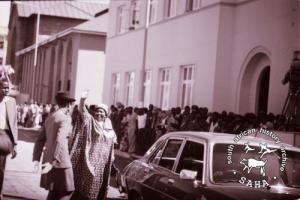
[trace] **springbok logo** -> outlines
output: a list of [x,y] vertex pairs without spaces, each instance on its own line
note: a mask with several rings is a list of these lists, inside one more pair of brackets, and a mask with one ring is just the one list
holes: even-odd
[[[259,168],[260,170],[260,174],[263,176],[265,176],[265,166],[267,162],[267,158],[266,160],[257,160],[253,158],[247,159],[243,158],[240,162],[241,165],[244,165],[243,171],[245,171],[247,169],[248,174],[251,173],[251,169],[254,168]],[[260,158],[262,158],[264,155],[272,153],[278,150],[274,149],[273,150],[268,148],[266,143],[260,143],[260,151],[257,153],[261,154]],[[256,149],[250,147],[249,142],[248,142],[244,144],[245,146],[244,150],[246,151],[246,155],[249,151],[253,151]]]
[[245,159],[245,158],[240,161],[240,164],[244,165],[243,171],[245,171],[247,169],[248,174],[251,173],[251,169],[254,168],[259,168],[260,170],[260,174],[263,176],[265,176],[265,166],[267,162],[267,160],[263,161],[258,160],[250,158],[251,159]]
[[[257,145],[252,144],[248,141],[240,145],[232,144],[228,145],[227,151],[227,164],[232,165],[233,169],[233,175],[237,178],[238,182],[242,184],[250,187],[261,188],[268,187],[269,185],[268,181],[272,179],[276,180],[279,177],[273,176],[269,177],[271,173],[270,172],[268,177],[268,170],[277,170],[272,168],[275,165],[271,164],[277,162],[276,159],[280,164],[280,171],[284,172],[286,165],[287,161],[287,157],[284,145],[283,146],[271,148],[267,145],[272,143],[261,142]],[[246,131],[245,131],[235,137],[234,140],[236,143],[243,138],[251,134],[263,134],[271,137],[275,144],[278,144],[280,141],[279,137],[275,134],[264,129],[257,130],[255,129],[251,129]],[[257,138],[258,140],[261,138]]]
[[261,158],[266,154],[272,153],[276,151],[276,149],[271,150],[271,149],[268,148],[266,143],[261,143],[260,146],[260,150],[261,151],[257,152],[263,154],[259,157]]

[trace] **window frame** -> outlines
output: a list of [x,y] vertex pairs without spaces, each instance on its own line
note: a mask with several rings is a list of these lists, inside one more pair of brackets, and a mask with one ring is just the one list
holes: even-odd
[[116,24],[116,32],[117,34],[121,34],[125,32],[126,32],[126,31],[124,27],[125,15],[124,16],[125,11],[124,13],[125,9],[125,5],[121,5],[117,7],[117,15],[116,19],[117,17]]
[[[203,163],[202,180],[198,180],[202,182],[202,184],[205,184],[206,180],[207,167],[208,153],[208,148],[207,150],[208,145],[206,141],[204,139],[194,138],[189,138],[177,136],[174,137],[170,137],[165,139],[163,139],[162,144],[158,145],[157,149],[153,150],[149,156],[147,158],[146,162],[148,165],[152,165],[156,167],[162,168],[166,170],[168,170],[175,174],[176,174],[179,178],[180,174],[176,172],[177,166],[178,168],[179,161],[183,152],[185,146],[187,142],[193,142],[197,143],[202,144],[204,149],[203,152]],[[176,159],[171,170],[167,168],[160,166],[160,165],[153,162],[152,162],[159,151],[160,151],[164,152],[167,145],[170,140],[182,140],[182,142],[177,154]],[[161,154],[159,159],[161,159],[162,154]],[[212,161],[212,160],[213,159],[209,160]]]
[[[181,78],[180,85],[180,103],[181,107],[188,106],[186,105],[191,106],[192,104],[194,90],[195,76],[196,65],[194,64],[189,64],[185,65],[181,65],[181,70],[180,68],[181,73],[180,74]],[[187,93],[187,86],[191,87],[190,88],[190,95],[188,98]],[[185,80],[185,69],[187,69],[186,75],[187,77]],[[189,80],[189,74],[191,70],[191,76]],[[189,98],[189,103],[188,101]]]
[[[166,67],[168,68],[161,68],[160,71],[159,75],[160,79],[159,88],[160,93],[159,98],[159,104],[162,110],[168,110],[170,106],[171,82],[172,76],[171,71],[171,67]],[[169,77],[168,78],[168,80],[164,80],[167,78],[165,77]],[[168,76],[166,75],[166,72],[168,72]],[[167,102],[165,106],[164,103],[164,102]],[[167,88],[169,89],[166,89]]]
[[137,29],[140,25],[140,8],[138,7],[142,6],[139,4],[141,3],[140,0],[131,0],[130,5],[130,12],[129,29],[132,30]]
[[202,4],[201,0],[186,0],[185,8],[185,12],[189,12],[199,9],[201,6],[201,2]]
[[187,142],[192,142],[200,144],[204,145],[203,146],[203,159],[202,163],[203,165],[202,174],[202,178],[201,182],[204,183],[205,183],[205,177],[206,171],[207,165],[206,167],[207,161],[207,142],[206,144],[205,140],[199,139],[190,138],[186,138],[183,144],[180,154],[177,159],[177,161],[174,166],[174,173],[178,175],[179,177],[179,173],[176,172],[179,162],[179,161],[181,157],[185,146],[186,146]]
[[149,24],[153,24],[157,22],[157,12],[158,4],[158,0],[148,0],[150,1],[149,6],[150,7],[149,10]]
[[121,83],[120,85],[121,78],[121,74],[119,73],[113,73],[112,76],[112,99],[113,105],[117,103],[116,102],[120,101],[119,100],[120,89]]
[[[180,156],[185,142],[185,139],[181,137],[172,137],[165,139],[164,144],[163,144],[161,149],[160,146],[154,151],[152,153],[147,161],[147,162],[149,165],[153,165],[157,167],[162,168],[166,170],[172,171],[174,174],[174,170],[175,166],[177,166],[178,157]],[[162,154],[163,154],[170,140],[180,140],[181,142],[180,148],[178,150],[175,160],[171,169],[169,169],[160,165],[159,164],[162,158]],[[156,155],[161,151],[162,152],[159,156],[159,162],[157,163],[151,162],[155,159]]]
[[149,106],[151,98],[151,87],[152,75],[152,71],[150,70],[146,70],[144,73],[144,78],[143,89],[144,87],[143,94],[143,102],[144,106]]
[[125,89],[126,93],[126,105],[129,106],[134,104],[134,96],[135,80],[135,72],[131,71],[133,72],[127,72],[126,75],[126,82],[125,86],[126,90]]
[[164,0],[164,16],[166,19],[174,17],[177,15],[177,0]]

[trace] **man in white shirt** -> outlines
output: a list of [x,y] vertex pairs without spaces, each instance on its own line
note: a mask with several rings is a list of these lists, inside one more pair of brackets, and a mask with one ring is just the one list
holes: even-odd
[[9,91],[9,82],[6,77],[0,76],[0,200],[3,199],[2,194],[2,188],[3,184],[6,159],[7,154],[11,153],[12,154],[12,158],[15,158],[17,154],[16,151],[17,138],[18,134],[17,123],[17,118],[16,103],[14,98],[8,97]]

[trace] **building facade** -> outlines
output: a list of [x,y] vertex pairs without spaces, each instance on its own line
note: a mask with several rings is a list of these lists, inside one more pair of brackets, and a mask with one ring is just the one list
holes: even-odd
[[6,63],[6,58],[7,44],[7,40],[8,28],[3,26],[0,26],[0,66],[4,66]]
[[85,90],[90,90],[89,103],[102,102],[105,59],[106,36],[108,20],[108,9],[96,18],[58,33],[39,43],[38,45],[37,66],[34,65],[34,61],[35,45],[30,46],[17,52],[16,55],[21,63],[22,73],[22,77],[20,91],[23,94],[27,94],[28,99],[22,101],[35,101],[41,103],[55,103],[55,96],[58,91],[67,91],[72,96],[79,100],[81,93]]
[[[15,85],[19,85],[22,78],[21,64],[19,58],[15,54],[16,52],[28,47],[35,43],[37,40],[42,41],[64,30],[75,26],[94,18],[95,14],[107,9],[107,4],[102,4],[90,2],[68,1],[53,1],[22,1],[12,2],[9,23],[8,45],[7,56],[7,64],[9,64],[15,69],[15,73],[12,78]],[[38,22],[38,16],[40,16],[39,25]]]
[[225,110],[243,114],[249,112],[256,113],[260,111],[280,113],[289,87],[280,83],[285,73],[289,68],[295,51],[299,50],[299,0],[275,0],[271,1],[265,0],[146,0],[116,1],[112,0],[109,9],[110,21],[108,29],[104,97],[106,103],[110,104],[120,101],[127,105],[137,105],[141,103],[146,106],[150,103],[163,109],[168,109],[175,106],[196,105],[203,107],[208,107],[210,111],[220,111]]

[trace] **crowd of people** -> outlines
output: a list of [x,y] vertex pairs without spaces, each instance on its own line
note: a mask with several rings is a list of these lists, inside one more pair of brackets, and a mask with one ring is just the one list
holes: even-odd
[[263,128],[271,130],[277,130],[282,131],[287,130],[285,123],[285,117],[281,115],[275,115],[272,113],[266,114],[262,112],[257,115],[250,113],[243,115],[236,114],[232,112],[209,112],[208,108],[202,107],[195,105],[189,106],[185,106],[183,110],[180,107],[172,108],[166,111],[151,105],[141,108],[126,107],[121,103],[119,102],[115,105],[111,105],[110,118],[118,139],[119,149],[131,153],[142,154],[163,134],[174,131],[190,131],[219,132],[235,134],[251,128]]
[[[32,103],[28,104],[16,105],[15,98],[9,97],[10,83],[9,70],[0,68],[0,199],[2,199],[2,189],[7,155],[11,154],[14,159],[17,155],[18,124],[27,127],[42,127],[34,146],[33,153],[33,160],[38,170],[42,164],[41,186],[49,191],[47,200],[101,200],[106,198],[110,173],[114,157],[114,146],[130,153],[142,154],[161,136],[169,132],[178,131],[187,131],[220,132],[234,134],[253,128],[260,128],[283,131],[293,129],[287,121],[293,121],[294,115],[282,115],[266,114],[262,112],[257,115],[253,113],[241,115],[230,112],[209,112],[208,108],[195,105],[185,106],[183,110],[179,107],[163,110],[150,104],[149,107],[125,107],[122,103],[118,102],[110,107],[110,112],[105,104],[86,105],[85,102],[88,96],[87,90],[82,95],[78,106],[72,106],[75,101],[68,93],[58,92],[55,97],[57,105]],[[294,102],[298,102],[299,87],[297,87]],[[292,105],[290,110],[295,110]]]
[[[116,105],[111,105],[109,113],[113,128],[117,136],[117,143],[116,147],[123,151],[130,153],[142,154],[161,136],[166,133],[174,131],[200,131],[219,132],[236,134],[244,130],[251,128],[264,128],[274,130],[284,131],[288,129],[285,123],[285,116],[279,115],[275,115],[272,113],[266,114],[262,112],[256,116],[254,113],[249,113],[242,115],[224,111],[220,112],[211,112],[205,107],[200,107],[196,105],[190,106],[185,106],[182,110],[180,107],[172,108],[169,110],[162,110],[150,104],[149,107],[125,107],[121,102],[117,102]],[[17,106],[18,124],[27,127],[41,127],[45,121],[46,117],[58,109],[58,106],[54,104],[39,104],[35,102],[30,104],[26,103]]]
[[32,103],[28,103],[26,102],[23,104],[18,104],[17,107],[17,118],[18,124],[24,127],[31,128],[40,128],[43,124],[45,120],[49,113],[52,113],[58,109],[58,106],[54,104],[42,104],[35,102],[32,101]]

